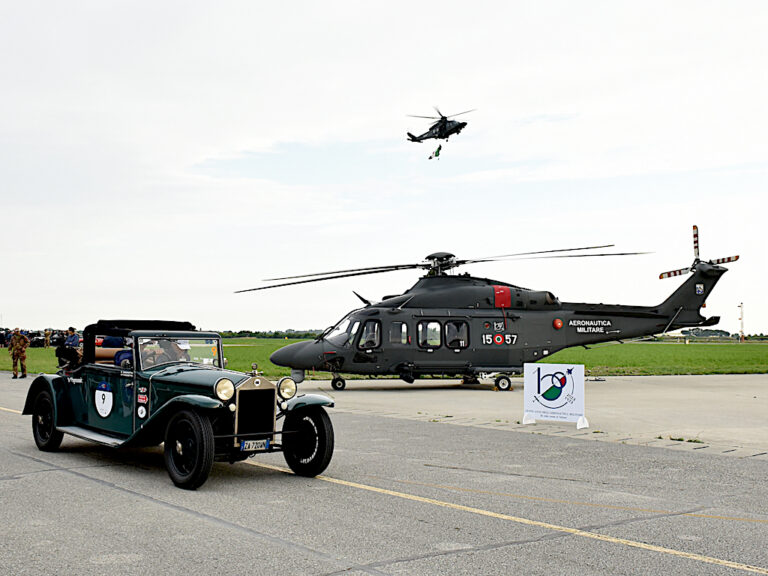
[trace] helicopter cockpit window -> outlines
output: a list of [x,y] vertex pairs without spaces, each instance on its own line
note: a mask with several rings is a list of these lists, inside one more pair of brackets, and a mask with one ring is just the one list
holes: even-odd
[[378,348],[381,343],[381,323],[377,320],[368,320],[364,325],[360,339],[358,344],[358,348],[363,349],[367,349]]
[[393,322],[390,326],[389,344],[397,344],[406,345],[410,343],[407,324],[403,322]]
[[360,325],[359,321],[352,322],[349,318],[345,318],[333,328],[325,338],[325,340],[337,347],[349,346],[358,330]]
[[441,326],[439,322],[435,321],[425,321],[417,323],[417,331],[418,343],[421,348],[438,348],[441,344]]
[[447,321],[445,324],[445,337],[446,345],[448,348],[459,349],[468,347],[469,343],[468,324],[463,321]]

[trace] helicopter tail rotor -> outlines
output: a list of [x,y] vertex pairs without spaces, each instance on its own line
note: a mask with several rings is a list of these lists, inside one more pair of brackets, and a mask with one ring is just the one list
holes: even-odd
[[[698,226],[693,225],[693,238],[694,260],[693,264],[688,267],[663,273],[658,276],[662,279],[679,276],[695,270],[697,264],[701,262],[699,251],[699,239]],[[736,261],[739,259],[739,255],[715,259],[708,261],[708,264],[715,265]]]

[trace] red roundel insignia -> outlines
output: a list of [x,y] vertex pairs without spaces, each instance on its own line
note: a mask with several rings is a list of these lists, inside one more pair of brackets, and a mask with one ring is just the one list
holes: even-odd
[[500,345],[504,343],[504,339],[503,335],[499,334],[495,334],[493,338],[495,344]]
[[561,329],[563,326],[563,322],[561,319],[557,318],[553,321],[553,327],[557,330]]

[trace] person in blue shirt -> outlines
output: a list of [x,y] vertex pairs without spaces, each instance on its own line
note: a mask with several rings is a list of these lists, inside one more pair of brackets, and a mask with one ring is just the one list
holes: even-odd
[[68,332],[67,338],[65,339],[64,346],[75,347],[79,347],[80,343],[80,340],[78,335],[73,327],[69,327]]

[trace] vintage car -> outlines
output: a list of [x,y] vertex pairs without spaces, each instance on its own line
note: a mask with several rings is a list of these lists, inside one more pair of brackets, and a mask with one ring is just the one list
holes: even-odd
[[[246,373],[225,370],[221,338],[217,333],[197,331],[190,322],[101,320],[84,329],[82,350],[70,349],[73,354],[56,375],[40,375],[31,383],[22,414],[31,414],[34,440],[41,451],[53,451],[59,449],[64,433],[111,447],[164,445],[165,463],[171,479],[180,488],[194,489],[205,483],[215,460],[233,463],[258,453],[282,451],[289,467],[297,474],[310,477],[320,474],[330,462],[334,445],[333,427],[324,407],[333,407],[333,400],[321,395],[310,394],[297,395],[297,385],[291,378],[282,378],[276,385],[256,372]],[[97,348],[96,337],[121,337],[125,348]]]
[[30,341],[29,346],[33,348],[41,348],[45,346],[45,341],[44,332],[34,331],[27,334]]

